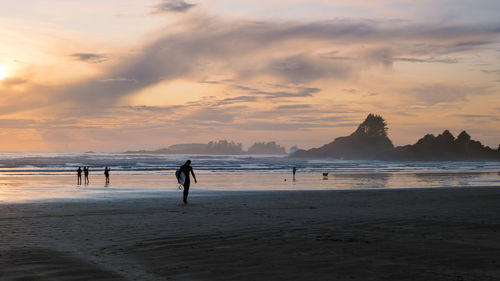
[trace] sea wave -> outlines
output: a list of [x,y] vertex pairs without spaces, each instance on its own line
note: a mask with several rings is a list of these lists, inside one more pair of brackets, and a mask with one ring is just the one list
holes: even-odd
[[113,171],[131,171],[154,172],[175,170],[187,160],[191,159],[196,169],[217,172],[241,172],[277,173],[288,172],[296,166],[299,172],[333,172],[337,174],[380,173],[420,173],[459,172],[463,173],[470,172],[487,172],[500,171],[500,162],[393,162],[362,160],[316,159],[295,159],[286,157],[268,156],[251,156],[201,155],[170,155],[136,154],[84,153],[0,153],[0,173],[22,173],[26,174],[47,173],[68,173],[73,172],[80,166],[89,166],[92,171],[103,170],[105,166],[111,167]]

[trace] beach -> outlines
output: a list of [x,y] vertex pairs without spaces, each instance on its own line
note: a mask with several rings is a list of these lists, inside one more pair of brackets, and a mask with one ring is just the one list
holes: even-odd
[[106,200],[81,199],[40,202],[0,204],[0,280],[500,280],[500,189],[493,187],[460,188],[389,189],[361,190],[303,191],[191,191],[189,205],[181,205],[181,193],[166,193],[147,198],[118,198]]

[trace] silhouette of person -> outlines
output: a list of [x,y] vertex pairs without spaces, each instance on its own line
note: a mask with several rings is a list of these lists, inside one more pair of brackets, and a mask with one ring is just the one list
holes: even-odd
[[77,172],[77,185],[81,185],[81,179],[82,171],[81,167],[78,167]]
[[84,170],[84,178],[85,184],[88,184],[89,182],[89,167],[84,167],[83,172]]
[[191,173],[196,184],[197,182],[197,180],[192,167],[190,166],[191,162],[191,160],[187,160],[184,165],[181,166],[179,170],[183,173],[185,174],[185,178],[183,196],[183,200],[184,204],[187,204],[187,200],[190,186],[190,173]]
[[292,172],[293,172],[293,179],[295,182],[295,177],[297,169],[294,165]]
[[109,176],[110,168],[109,168],[106,166],[104,170],[104,174],[106,179],[106,184],[109,184]]

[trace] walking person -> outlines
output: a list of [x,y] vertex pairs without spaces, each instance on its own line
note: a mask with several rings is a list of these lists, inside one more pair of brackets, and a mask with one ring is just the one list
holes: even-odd
[[297,169],[294,165],[293,169],[292,173],[293,171],[293,181],[297,180],[296,179],[295,177]]
[[181,166],[180,169],[179,169],[182,174],[183,172],[185,176],[185,180],[183,185],[184,187],[183,196],[183,200],[184,204],[187,204],[187,200],[189,192],[190,184],[190,172],[196,184],[197,182],[197,180],[192,167],[190,166],[191,162],[191,160],[187,160],[184,165]]
[[89,184],[89,167],[84,167],[84,178],[85,184]]
[[110,168],[107,167],[109,166],[106,166],[104,172],[104,176],[105,174],[106,182],[104,183],[109,184],[109,176]]
[[82,171],[81,167],[78,167],[77,172],[77,185],[81,185],[81,181]]

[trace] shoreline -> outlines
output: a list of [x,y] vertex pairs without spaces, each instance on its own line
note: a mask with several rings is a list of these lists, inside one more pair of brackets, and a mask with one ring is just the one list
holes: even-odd
[[0,276],[5,280],[16,280],[22,277],[32,280],[200,280],[498,280],[500,276],[500,242],[497,237],[500,230],[500,188],[436,188],[304,191],[222,191],[191,193],[188,205],[181,205],[181,192],[171,197],[112,200],[91,200],[10,204],[0,204]]

